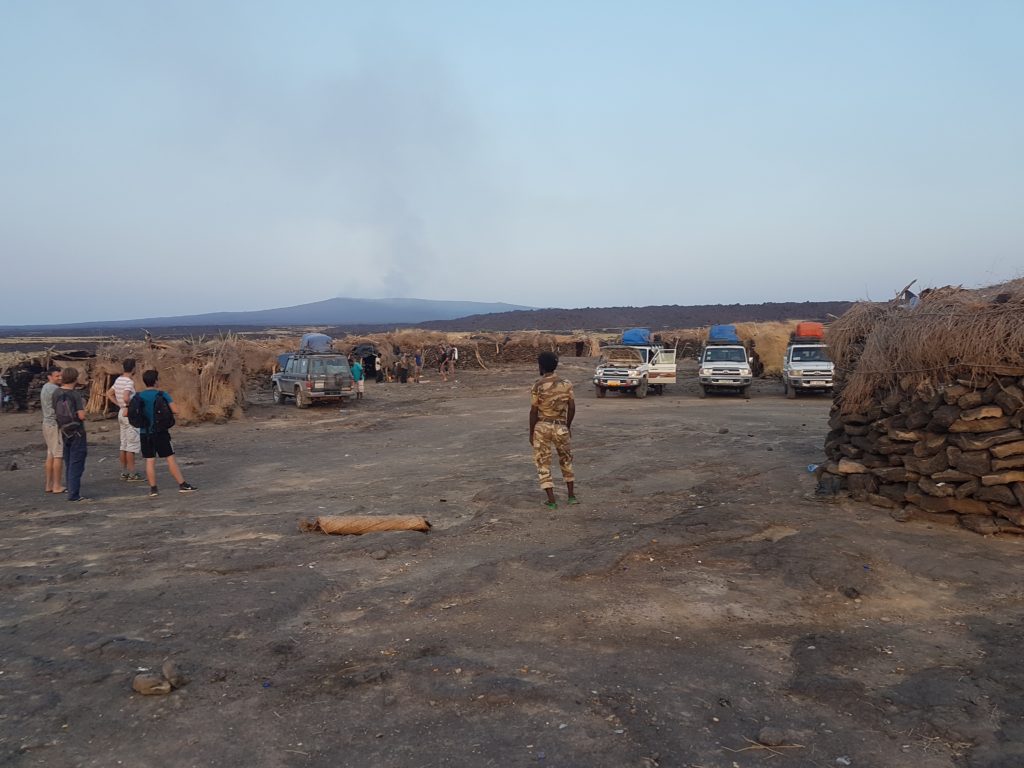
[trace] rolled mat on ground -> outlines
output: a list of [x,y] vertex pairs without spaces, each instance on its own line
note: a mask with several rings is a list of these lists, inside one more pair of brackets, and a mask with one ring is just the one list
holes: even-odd
[[299,521],[299,530],[306,532],[320,532],[328,534],[338,534],[359,535],[373,532],[396,531],[414,531],[429,532],[431,525],[424,517],[413,515],[355,515],[351,516],[321,516],[312,520],[304,519]]

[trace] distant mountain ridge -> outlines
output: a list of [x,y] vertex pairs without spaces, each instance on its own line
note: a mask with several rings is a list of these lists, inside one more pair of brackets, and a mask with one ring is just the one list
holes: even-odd
[[32,326],[33,328],[78,329],[176,328],[232,326],[268,327],[287,326],[409,325],[429,321],[448,320],[470,315],[480,315],[532,309],[526,306],[502,303],[393,298],[385,299],[365,299],[338,297],[312,303],[273,309],[232,312],[217,312],[182,316],[129,319]]
[[425,329],[444,331],[503,331],[532,330],[563,331],[647,327],[654,330],[665,329],[699,328],[719,323],[760,322],[795,320],[828,322],[846,312],[854,303],[849,301],[813,302],[772,302],[759,304],[705,305],[675,305],[565,309],[554,308],[511,311],[446,320],[429,321],[418,324]]
[[315,328],[338,337],[350,334],[385,332],[399,326],[446,332],[508,332],[524,330],[538,330],[560,332],[647,327],[655,330],[705,327],[717,323],[805,320],[827,322],[843,314],[854,304],[850,301],[772,302],[758,304],[676,305],[533,309],[502,303],[443,301],[412,299],[359,299],[338,298],[293,307],[245,312],[222,312],[187,316],[39,326],[0,326],[0,332],[15,338],[43,333],[59,337],[87,334],[140,337],[143,329],[168,337],[233,330],[266,330],[289,327]]

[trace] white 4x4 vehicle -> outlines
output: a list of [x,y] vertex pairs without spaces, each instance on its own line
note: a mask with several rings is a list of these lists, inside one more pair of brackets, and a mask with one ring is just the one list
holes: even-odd
[[752,380],[751,362],[746,347],[741,344],[725,344],[709,342],[702,351],[700,362],[699,377],[702,398],[714,390],[736,390],[745,397],[749,397],[748,390]]
[[655,346],[611,345],[603,348],[601,358],[596,368],[593,380],[597,398],[605,397],[608,390],[624,392],[633,392],[637,398],[644,398],[651,389],[658,394],[662,394],[665,384],[676,384],[676,350]]
[[831,392],[833,387],[834,365],[829,358],[827,346],[820,342],[805,343],[794,341],[787,347],[783,364],[782,379],[786,396],[791,399],[796,397],[797,392],[804,391]]

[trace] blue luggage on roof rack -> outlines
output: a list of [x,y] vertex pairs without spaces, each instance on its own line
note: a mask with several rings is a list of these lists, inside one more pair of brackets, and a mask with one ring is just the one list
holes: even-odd
[[642,346],[651,346],[651,331],[646,328],[634,328],[624,331],[622,338],[623,345]]
[[708,344],[739,344],[740,342],[735,326],[731,324],[725,324],[723,325],[712,325],[709,330],[708,339]]

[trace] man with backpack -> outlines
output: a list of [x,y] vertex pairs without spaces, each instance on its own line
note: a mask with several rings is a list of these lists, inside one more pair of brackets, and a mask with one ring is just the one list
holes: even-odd
[[55,420],[61,435],[63,448],[63,455],[66,468],[65,483],[68,494],[68,501],[75,502],[88,501],[81,494],[81,482],[87,455],[87,441],[84,423],[85,415],[85,407],[83,395],[76,387],[78,378],[78,370],[72,367],[65,367],[61,373],[61,388],[53,395],[53,404]]
[[132,482],[142,481],[141,476],[135,471],[135,456],[141,450],[139,430],[131,425],[127,417],[128,404],[137,390],[132,375],[137,364],[133,358],[127,358],[122,363],[123,372],[106,392],[107,400],[118,408],[118,420],[120,435],[120,452],[121,480]]
[[146,461],[146,475],[150,488],[149,497],[159,496],[156,478],[156,457],[166,458],[169,471],[177,483],[179,492],[184,494],[197,489],[185,481],[175,458],[169,431],[175,422],[174,416],[177,412],[177,407],[168,393],[156,388],[158,381],[158,371],[150,369],[144,372],[142,378],[146,388],[135,395],[129,403],[128,416],[131,423],[140,429],[141,452]]

